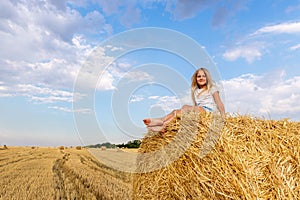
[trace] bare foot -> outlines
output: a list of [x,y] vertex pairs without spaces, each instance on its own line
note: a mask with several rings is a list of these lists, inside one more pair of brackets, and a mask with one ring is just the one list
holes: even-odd
[[151,121],[150,119],[144,119],[143,121],[145,125],[149,125]]
[[162,119],[158,118],[152,118],[150,119],[145,119],[143,120],[144,124],[148,126],[148,127],[157,126],[162,126],[164,123]]

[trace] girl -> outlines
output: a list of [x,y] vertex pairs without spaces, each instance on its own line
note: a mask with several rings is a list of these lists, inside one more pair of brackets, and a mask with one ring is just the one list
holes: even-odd
[[153,118],[143,119],[144,123],[147,127],[149,129],[156,132],[161,131],[159,132],[164,132],[166,126],[177,114],[181,114],[181,112],[188,111],[211,112],[217,109],[223,117],[225,115],[225,111],[224,106],[219,95],[219,91],[217,87],[214,83],[209,72],[206,68],[200,68],[196,70],[192,77],[191,90],[192,98],[194,106],[184,105],[181,109],[172,111],[172,112],[164,117],[160,118]]

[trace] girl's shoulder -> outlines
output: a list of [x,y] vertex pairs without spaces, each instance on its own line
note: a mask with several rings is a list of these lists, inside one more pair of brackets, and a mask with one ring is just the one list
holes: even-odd
[[209,91],[211,94],[215,94],[214,93],[219,91],[219,89],[217,85],[215,84],[213,84],[210,89]]

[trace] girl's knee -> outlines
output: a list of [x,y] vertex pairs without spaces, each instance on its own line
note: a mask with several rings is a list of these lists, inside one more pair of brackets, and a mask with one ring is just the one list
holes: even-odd
[[187,105],[183,105],[182,108],[182,110],[189,110],[190,108],[191,107]]

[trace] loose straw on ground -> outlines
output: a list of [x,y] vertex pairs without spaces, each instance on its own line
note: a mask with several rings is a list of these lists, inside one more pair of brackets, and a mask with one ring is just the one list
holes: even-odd
[[[293,122],[286,119],[280,120],[269,120],[245,116],[229,116],[223,121],[214,124],[214,116],[210,114],[201,114],[189,113],[177,118],[169,125],[166,133],[157,133],[149,132],[142,141],[139,159],[137,160],[138,172],[134,176],[134,199],[259,199],[300,199],[300,122]],[[156,155],[154,159],[142,155]],[[191,138],[180,138],[179,133]],[[195,128],[196,123],[196,134],[192,134]],[[184,141],[178,142],[177,137]],[[154,153],[160,152],[159,156]]]

